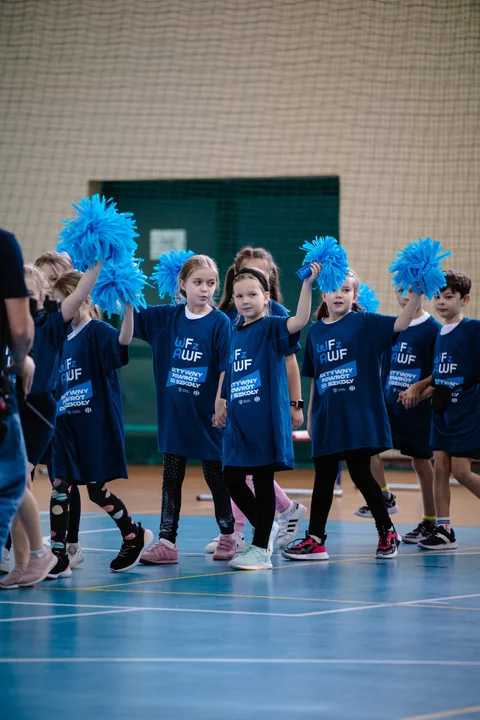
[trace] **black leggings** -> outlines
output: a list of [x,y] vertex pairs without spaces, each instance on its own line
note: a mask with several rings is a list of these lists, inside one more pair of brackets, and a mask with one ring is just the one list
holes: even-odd
[[[187,458],[176,454],[164,453],[164,465],[162,495],[162,505],[159,537],[175,543],[177,535],[181,506],[182,487],[185,475]],[[213,498],[216,519],[221,534],[232,534],[234,530],[234,522],[229,494],[224,481],[221,461],[203,460],[202,465],[204,476]]]
[[[385,532],[391,528],[392,524],[386,508],[383,493],[372,475],[370,467],[371,459],[371,451],[367,449],[344,451],[344,457],[352,480],[363,496],[372,513],[378,532]],[[313,458],[315,469],[315,476],[308,533],[317,537],[321,540],[325,537],[325,529],[333,498],[333,493],[340,460],[340,453]]]
[[[224,471],[224,479],[233,500],[247,518],[254,528],[254,534],[252,542],[256,547],[267,549],[269,538],[275,515],[274,465],[253,467],[243,467],[225,466]],[[246,475],[252,475],[255,494],[250,490],[245,481]]]
[[[52,548],[61,551],[65,551],[69,522],[71,490],[74,486],[70,481],[63,479],[54,479],[50,504],[51,541]],[[87,489],[90,500],[107,512],[117,525],[124,539],[132,539],[137,534],[138,528],[121,499],[109,491],[107,486],[101,483],[87,484]]]

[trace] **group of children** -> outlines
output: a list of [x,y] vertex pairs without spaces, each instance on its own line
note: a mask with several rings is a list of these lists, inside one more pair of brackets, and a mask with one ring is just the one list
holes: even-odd
[[[90,499],[109,514],[122,534],[122,546],[109,568],[116,573],[136,566],[178,563],[177,534],[181,509],[182,486],[188,458],[201,460],[204,476],[212,494],[219,534],[205,549],[237,570],[269,569],[275,540],[288,560],[328,560],[325,531],[340,461],[345,460],[352,480],[367,502],[358,514],[374,518],[378,533],[377,558],[396,558],[400,539],[389,517],[397,508],[384,480],[379,453],[393,446],[409,456],[421,483],[425,515],[418,527],[402,539],[430,550],[457,547],[450,523],[450,474],[480,498],[480,477],[471,472],[471,459],[480,457],[480,413],[477,350],[480,340],[480,323],[463,317],[462,310],[468,303],[471,282],[466,275],[451,270],[434,302],[442,327],[423,308],[421,295],[412,287],[397,293],[401,311],[397,318],[365,311],[358,303],[360,280],[351,269],[340,288],[323,295],[307,338],[302,374],[312,379],[307,417],[315,474],[309,526],[305,538],[294,540],[307,508],[289,499],[275,481],[275,472],[294,468],[292,432],[304,423],[299,367],[296,361],[300,332],[311,319],[312,286],[319,276],[322,266],[312,262],[310,275],[302,284],[296,313],[291,316],[281,303],[278,270],[268,250],[249,247],[240,250],[226,277],[223,295],[217,309],[214,298],[220,284],[216,262],[205,255],[193,255],[183,264],[178,279],[180,302],[146,307],[135,311],[126,303],[120,331],[101,320],[89,297],[101,270],[101,261],[83,274],[73,270],[67,255],[49,251],[25,270],[29,291],[41,307],[47,294],[59,301],[60,312],[41,316],[36,322],[33,385],[21,412],[30,472],[42,460],[47,464],[52,484],[50,511],[51,551],[42,544],[38,512],[30,484],[11,531],[15,562],[0,588],[27,587],[48,578],[68,577],[83,558],[78,541],[80,510],[79,485],[86,485]],[[156,544],[152,532],[134,521],[121,499],[108,490],[108,481],[127,477],[121,393],[118,370],[128,362],[128,346],[133,336],[151,345],[157,396],[158,448],[164,459],[160,533]],[[252,543],[246,545],[243,531],[247,518],[253,529]],[[9,572],[7,546],[0,569]]]

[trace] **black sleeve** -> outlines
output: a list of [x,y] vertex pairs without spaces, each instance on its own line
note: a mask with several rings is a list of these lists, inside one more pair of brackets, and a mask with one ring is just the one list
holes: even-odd
[[17,241],[13,235],[0,229],[0,297],[3,299],[8,299],[28,297],[28,293],[24,279],[23,260],[21,249]]

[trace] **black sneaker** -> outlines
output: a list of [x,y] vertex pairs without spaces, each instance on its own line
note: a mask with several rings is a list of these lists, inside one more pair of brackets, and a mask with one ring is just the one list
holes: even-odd
[[141,523],[137,523],[137,536],[131,540],[124,540],[118,555],[110,564],[110,568],[112,572],[121,572],[127,571],[135,567],[139,562],[143,553],[147,551],[154,543],[154,536],[151,531],[142,527]]
[[[384,498],[385,505],[389,515],[395,515],[398,511],[398,507],[396,503],[396,496],[391,492],[389,498]],[[370,519],[374,518],[368,505],[364,505],[356,510],[354,513],[356,516],[361,517],[366,519]]]
[[379,533],[378,544],[376,554],[376,559],[391,559],[397,557],[398,553],[398,548],[400,544],[401,540],[393,526],[388,531]]
[[457,548],[456,538],[453,529],[449,531],[443,526],[438,526],[430,536],[417,544],[418,547],[427,550],[440,550],[440,551],[453,549]]
[[436,523],[428,520],[421,521],[416,528],[410,532],[405,534],[402,539],[404,543],[417,544],[425,540],[435,533],[436,529]]
[[295,541],[289,544],[282,552],[283,557],[295,561],[299,560],[300,561],[304,560],[309,561],[328,560],[329,556],[325,548],[326,535],[320,544],[313,538],[306,534],[306,537]]
[[54,548],[52,552],[57,558],[57,563],[51,571],[47,574],[47,578],[53,579],[62,578],[68,578],[72,576],[72,571],[70,567],[69,560],[65,550],[58,550]]

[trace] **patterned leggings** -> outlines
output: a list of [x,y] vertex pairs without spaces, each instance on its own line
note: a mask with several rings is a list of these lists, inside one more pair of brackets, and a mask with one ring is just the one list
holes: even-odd
[[[177,535],[181,505],[182,485],[184,481],[187,457],[165,453],[162,494],[162,507],[159,537],[175,543]],[[224,483],[221,461],[203,460],[202,464],[204,476],[212,494],[216,518],[221,534],[230,534],[234,532],[234,524],[229,493]]]
[[[50,504],[51,541],[53,549],[65,551],[66,546],[67,532],[69,524],[70,498],[73,483],[63,479],[54,479]],[[107,487],[101,483],[87,484],[87,489],[90,500],[107,512],[117,525],[124,539],[133,539],[137,533],[138,527],[129,514],[127,509],[122,500],[109,491]]]

